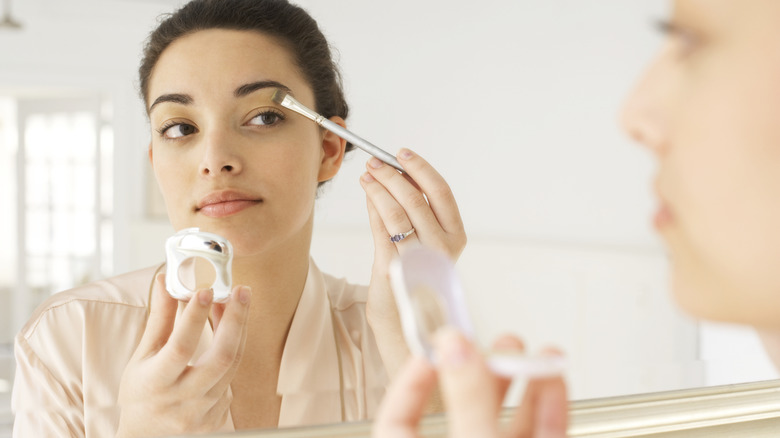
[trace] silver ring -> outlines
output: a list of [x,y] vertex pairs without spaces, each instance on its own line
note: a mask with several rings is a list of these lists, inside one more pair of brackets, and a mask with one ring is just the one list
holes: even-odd
[[415,232],[415,228],[411,228],[411,229],[403,233],[401,233],[390,236],[390,241],[394,243],[397,243],[404,239]]

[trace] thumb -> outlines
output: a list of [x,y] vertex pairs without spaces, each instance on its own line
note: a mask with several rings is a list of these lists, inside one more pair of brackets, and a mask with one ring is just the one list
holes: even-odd
[[437,333],[434,341],[436,358],[440,379],[441,391],[445,402],[449,424],[450,437],[498,436],[498,425],[497,420],[503,394],[499,394],[497,379],[489,369],[482,356],[473,344],[457,331],[451,328],[444,328]]
[[538,409],[535,415],[535,421],[536,429],[534,435],[535,438],[558,438],[566,436],[568,419],[568,408],[566,388],[563,378],[546,379],[540,386],[538,396]]

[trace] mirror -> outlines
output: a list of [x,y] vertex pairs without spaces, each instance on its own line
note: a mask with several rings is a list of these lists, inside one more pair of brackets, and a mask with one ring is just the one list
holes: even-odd
[[[447,178],[459,203],[470,241],[458,264],[478,338],[483,345],[505,330],[523,335],[532,350],[551,343],[567,352],[571,398],[578,400],[772,379],[778,377],[750,330],[694,321],[676,309],[668,291],[666,257],[650,226],[652,158],[620,133],[616,116],[623,99],[661,41],[651,24],[665,14],[666,2],[607,0],[595,3],[540,0],[468,2],[406,0],[383,2],[301,0],[335,48],[350,106],[349,128],[389,152],[409,146],[431,162]],[[20,114],[41,114],[39,126],[48,130],[59,122],[45,115],[54,108],[73,114],[73,132],[91,139],[101,153],[92,155],[94,182],[85,182],[100,209],[86,262],[62,284],[40,280],[42,284],[66,287],[86,280],[148,266],[164,259],[163,241],[174,231],[168,223],[147,162],[148,127],[137,91],[136,71],[143,39],[155,25],[157,16],[183,3],[179,0],[29,0],[14,3],[14,16],[22,28],[0,31],[0,196],[14,200],[17,132],[28,132]],[[368,156],[355,150],[317,201],[312,255],[323,271],[359,283],[368,283],[373,253],[364,195],[357,182]],[[12,267],[0,273],[0,359],[0,428],[8,415],[12,338],[34,307],[52,288],[19,286],[20,265],[51,273],[51,265],[34,265],[16,245],[0,254],[0,265]],[[2,229],[17,226],[14,210],[0,214]]]

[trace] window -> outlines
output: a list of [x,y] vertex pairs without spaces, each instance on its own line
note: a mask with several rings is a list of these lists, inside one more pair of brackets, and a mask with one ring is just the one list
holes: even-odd
[[4,412],[10,420],[9,402],[13,367],[12,349],[13,337],[27,320],[34,309],[51,294],[109,275],[112,271],[113,231],[112,227],[113,139],[110,104],[96,97],[34,99],[0,98],[0,195],[4,208],[0,208],[0,229],[5,231],[0,261],[0,322],[0,431],[4,426]]

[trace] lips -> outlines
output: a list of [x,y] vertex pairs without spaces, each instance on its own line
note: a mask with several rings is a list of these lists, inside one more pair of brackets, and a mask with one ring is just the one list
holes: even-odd
[[655,213],[653,219],[653,224],[656,229],[661,230],[667,227],[672,223],[673,219],[672,213],[668,206],[662,202]]
[[263,202],[262,198],[246,193],[234,190],[224,190],[210,193],[202,198],[198,203],[195,210],[200,213],[206,216],[218,218],[232,215]]
[[658,207],[653,217],[653,225],[658,230],[668,227],[673,221],[673,215],[669,204],[661,193],[660,186],[660,182],[656,181],[654,185],[656,196],[658,200]]

